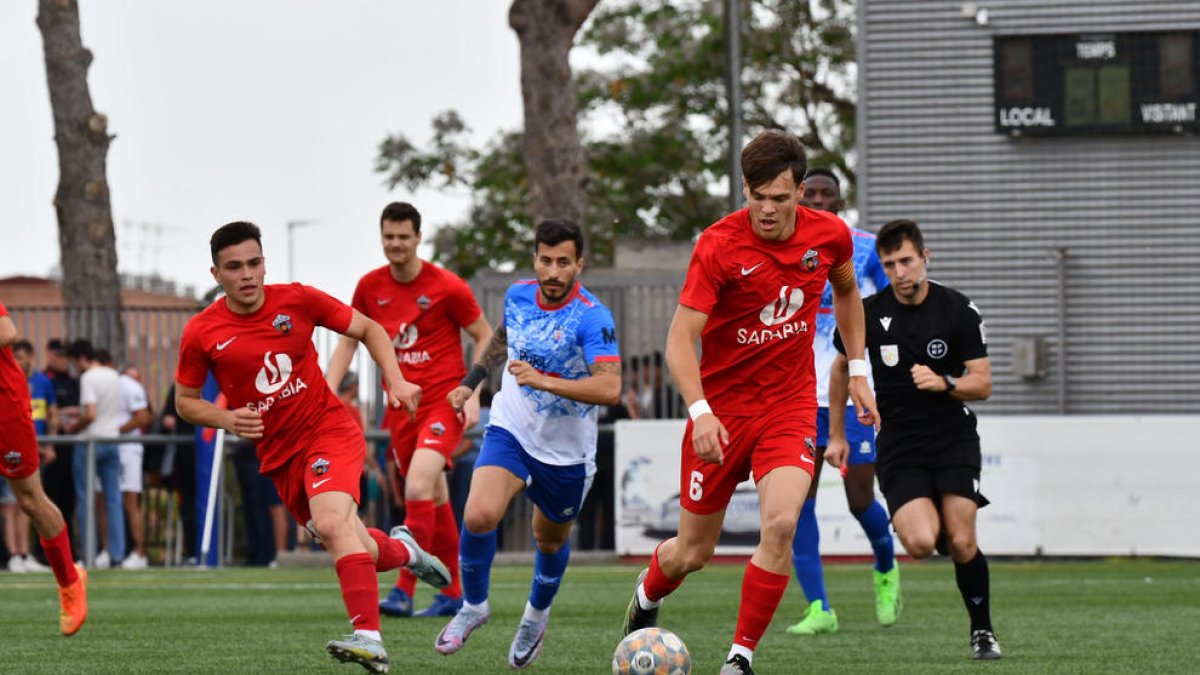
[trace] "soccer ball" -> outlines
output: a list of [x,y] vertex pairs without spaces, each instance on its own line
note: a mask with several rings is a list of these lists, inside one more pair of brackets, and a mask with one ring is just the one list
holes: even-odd
[[685,645],[680,638],[670,631],[656,627],[648,627],[633,632],[626,636],[617,647],[612,660],[613,675],[688,675],[691,671],[691,658]]

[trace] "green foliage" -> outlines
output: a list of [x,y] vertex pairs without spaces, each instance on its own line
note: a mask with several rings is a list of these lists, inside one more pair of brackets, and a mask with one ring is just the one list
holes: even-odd
[[[883,630],[875,621],[868,565],[826,565],[828,594],[841,622],[838,634],[805,639],[787,634],[784,628],[799,619],[806,605],[796,584],[792,583],[756,653],[754,665],[762,673],[976,673],[1194,673],[1200,654],[1194,630],[1200,623],[1200,563],[1190,561],[1117,560],[1088,562],[992,563],[993,618],[1005,658],[982,666],[969,660],[967,616],[955,584],[953,566],[944,560],[928,564],[901,563],[905,608],[897,625]],[[93,571],[88,622],[78,635],[64,639],[57,630],[57,599],[51,575],[0,575],[0,631],[4,636],[5,673],[323,673],[353,675],[366,672],[355,666],[339,665],[324,653],[324,642],[350,629],[332,568],[307,569],[240,568],[206,571],[154,568],[145,572]],[[543,653],[531,672],[562,674],[607,673],[628,598],[640,566],[571,565],[553,608]],[[491,588],[492,619],[456,654],[445,658],[432,648],[445,619],[384,619],[382,631],[394,673],[510,673],[505,657],[528,593],[532,565],[497,566]],[[692,652],[695,673],[716,673],[732,638],[744,565],[713,565],[690,577],[663,605],[660,624],[680,635]],[[418,604],[427,603],[433,592],[426,587],[418,590]],[[390,586],[391,574],[381,575],[382,593]]]
[[[593,264],[610,264],[618,239],[686,240],[725,213],[727,201],[728,107],[726,98],[725,25],[721,0],[647,0],[601,3],[579,34],[576,49],[584,52],[586,66],[575,73],[581,132],[590,170],[588,226]],[[835,167],[847,180],[847,192],[852,200],[854,177],[850,157],[854,142],[854,20],[851,0],[742,0],[743,118],[748,136],[775,125],[795,132],[810,150],[810,164]],[[419,150],[402,134],[382,141],[376,165],[391,187],[466,187],[473,195],[467,220],[442,227],[435,238],[435,259],[468,277],[482,267],[527,263],[533,226],[525,209],[528,199],[519,132],[503,132],[479,151],[469,147],[465,125],[455,112],[445,112],[434,119],[430,148]]]

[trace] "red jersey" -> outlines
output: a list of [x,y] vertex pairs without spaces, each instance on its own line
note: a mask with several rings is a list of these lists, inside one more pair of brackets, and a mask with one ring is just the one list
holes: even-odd
[[317,431],[336,425],[355,425],[345,407],[326,384],[312,338],[315,326],[323,326],[341,334],[348,329],[353,315],[351,308],[317,289],[299,284],[264,286],[265,302],[255,313],[244,315],[233,313],[221,299],[188,321],[182,336],[176,379],[182,386],[202,388],[210,370],[231,408],[246,407],[263,414],[264,436],[255,442],[264,475],[285,463],[294,454],[302,450]]
[[422,401],[440,400],[454,388],[466,373],[460,330],[477,320],[482,312],[469,286],[454,273],[428,262],[423,262],[421,270],[413,281],[406,283],[395,281],[386,265],[369,272],[360,279],[352,300],[353,308],[379,323],[391,337],[398,361],[405,379],[423,387]]
[[853,245],[848,228],[838,216],[798,206],[795,232],[785,241],[768,241],[753,233],[747,208],[733,213],[704,230],[696,243],[679,303],[709,316],[701,336],[701,376],[705,395],[716,415],[750,416],[816,410],[814,357],[812,347],[816,315],[829,272],[853,258]]
[[[0,420],[32,419],[30,395],[28,380],[13,356],[11,346],[5,346],[0,351]],[[8,311],[0,302],[0,316],[8,316]]]

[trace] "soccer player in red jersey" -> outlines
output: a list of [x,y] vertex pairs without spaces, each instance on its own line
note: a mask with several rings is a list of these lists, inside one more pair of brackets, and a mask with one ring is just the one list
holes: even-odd
[[[459,530],[451,504],[445,472],[452,467],[451,453],[460,443],[464,429],[474,427],[479,417],[478,393],[471,397],[460,416],[445,399],[466,373],[460,329],[465,329],[475,342],[475,353],[481,353],[493,332],[468,285],[458,276],[418,257],[421,217],[415,206],[395,201],[384,208],[380,220],[382,247],[389,264],[370,271],[358,281],[351,307],[380,324],[391,338],[396,358],[403,367],[408,380],[422,387],[422,403],[413,419],[399,411],[390,411],[383,422],[390,431],[393,457],[405,482],[405,523],[418,543],[443,561],[451,572],[451,581],[418,616],[453,616],[463,604],[458,562]],[[388,596],[380,602],[380,611],[391,616],[412,616],[415,579],[410,571],[403,569]],[[352,337],[342,337],[334,351],[326,374],[334,391],[358,346]]]
[[61,512],[45,493],[40,480],[38,444],[31,408],[30,390],[24,373],[13,356],[11,347],[18,339],[18,331],[6,308],[0,303],[0,473],[8,482],[20,507],[30,518],[39,535],[41,545],[57,582],[60,596],[60,630],[65,635],[73,635],[81,628],[87,617],[87,574],[82,566],[74,564],[67,529]]
[[[223,429],[255,442],[263,474],[270,478],[296,521],[307,524],[332,557],[354,634],[327,643],[329,654],[342,661],[359,663],[373,672],[387,672],[389,661],[381,639],[376,572],[407,566],[424,581],[441,588],[450,582],[445,566],[420,548],[405,527],[394,528],[390,536],[364,526],[355,513],[366,448],[359,426],[327,385],[320,369],[311,334],[318,325],[362,340],[381,370],[389,389],[388,406],[416,411],[421,395],[420,387],[405,380],[394,357],[388,337],[379,325],[319,290],[298,284],[264,286],[265,268],[259,229],[251,223],[233,222],[218,229],[211,238],[212,274],[226,295],[192,318],[184,328],[176,377],[176,405],[180,416],[194,424]],[[210,370],[230,406],[225,410],[202,398],[201,391]]]
[[[703,231],[696,244],[666,344],[667,365],[691,414],[682,443],[680,517],[677,536],[661,542],[638,582],[625,619],[625,633],[656,624],[659,602],[712,557],[722,529],[726,507],[738,483],[753,475],[760,499],[761,538],[744,574],[735,636],[722,674],[752,673],[753,652],[770,622],[786,588],[791,570],[791,545],[799,513],[813,475],[817,408],[812,344],[817,310],[827,280],[833,285],[835,318],[853,360],[849,391],[864,424],[876,422],[875,404],[865,376],[863,312],[852,263],[853,246],[848,229],[837,216],[799,206],[806,166],[805,153],[798,139],[782,130],[770,130],[758,135],[742,151],[743,190],[749,207],[730,214]],[[695,340],[700,339],[703,357],[696,358]]]

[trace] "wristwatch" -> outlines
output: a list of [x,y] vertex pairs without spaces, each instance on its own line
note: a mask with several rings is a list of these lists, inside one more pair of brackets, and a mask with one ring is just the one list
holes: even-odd
[[949,393],[953,392],[956,388],[957,384],[957,379],[947,374],[942,376],[947,386],[946,392]]

